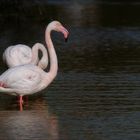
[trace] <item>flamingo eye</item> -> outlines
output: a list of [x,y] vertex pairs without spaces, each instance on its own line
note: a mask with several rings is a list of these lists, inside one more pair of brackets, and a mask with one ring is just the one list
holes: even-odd
[[60,27],[62,25],[60,23],[56,23],[56,27]]

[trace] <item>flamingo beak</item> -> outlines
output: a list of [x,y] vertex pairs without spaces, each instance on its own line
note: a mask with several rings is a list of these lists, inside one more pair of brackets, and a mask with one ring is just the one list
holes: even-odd
[[62,26],[61,28],[61,32],[64,34],[65,42],[69,41],[68,40],[68,37],[69,33],[67,29]]
[[65,42],[69,41],[68,40],[68,35],[65,39]]

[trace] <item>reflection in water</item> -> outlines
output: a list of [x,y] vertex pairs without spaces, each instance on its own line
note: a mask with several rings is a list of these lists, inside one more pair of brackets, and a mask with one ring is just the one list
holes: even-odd
[[57,140],[59,139],[58,130],[58,124],[57,117],[48,111],[47,106],[48,105],[46,105],[44,110],[35,106],[33,105],[35,104],[39,105],[40,104],[38,100],[36,104],[36,102],[35,102],[31,105],[34,106],[36,110],[37,111],[21,111],[23,112],[15,111],[1,111],[0,114],[0,127],[1,125],[0,138],[3,139],[22,139],[20,140],[29,139],[35,139],[42,140],[46,139],[51,140]]

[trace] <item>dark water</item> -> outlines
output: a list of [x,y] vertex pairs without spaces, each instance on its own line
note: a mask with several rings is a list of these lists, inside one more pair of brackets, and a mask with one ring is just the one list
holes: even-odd
[[[140,3],[121,2],[95,1],[90,0],[84,1],[73,1],[75,0],[65,1],[50,0],[41,4],[40,0],[35,3],[25,1],[21,4],[16,2],[6,4],[4,1],[0,6],[0,34],[1,56],[6,47],[13,44],[23,43],[32,46],[35,42],[40,42],[44,43],[44,31],[47,24],[52,20],[56,19],[62,22],[70,31],[69,43],[64,43],[63,38],[60,34],[56,33],[52,34],[59,61],[59,70],[58,75],[53,83],[46,89],[36,95],[32,95],[25,99],[24,110],[20,113],[16,97],[11,96],[1,93],[0,98],[0,139],[5,140],[22,140],[26,139],[45,140],[140,140],[140,54],[140,20],[139,16],[140,10]],[[1,73],[7,69],[0,57],[0,69]]]

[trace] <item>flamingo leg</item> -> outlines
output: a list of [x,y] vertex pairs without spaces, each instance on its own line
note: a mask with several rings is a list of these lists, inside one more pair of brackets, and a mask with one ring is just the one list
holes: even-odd
[[23,98],[22,97],[24,96],[20,96],[19,99],[19,101],[20,111],[23,111]]

